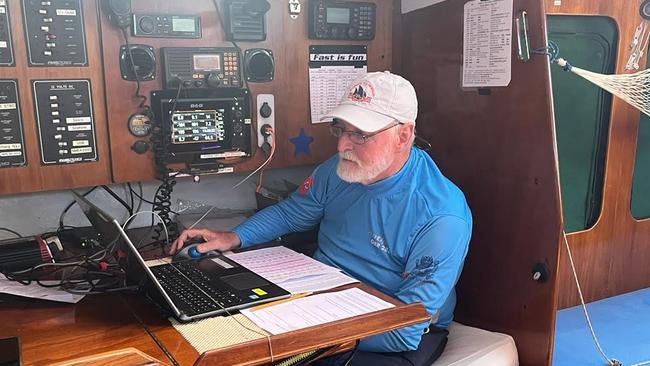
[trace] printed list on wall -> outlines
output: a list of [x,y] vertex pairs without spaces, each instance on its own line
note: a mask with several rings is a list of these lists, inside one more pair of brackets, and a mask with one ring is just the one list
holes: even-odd
[[511,77],[512,18],[513,6],[513,0],[493,0],[487,1],[475,0],[464,4],[464,25],[462,87],[493,87],[506,86],[510,83]]
[[320,120],[336,106],[337,106],[350,83],[367,72],[367,46],[351,45],[353,46],[344,45],[340,46],[310,46],[309,77],[309,84],[311,115],[312,123],[329,122]]

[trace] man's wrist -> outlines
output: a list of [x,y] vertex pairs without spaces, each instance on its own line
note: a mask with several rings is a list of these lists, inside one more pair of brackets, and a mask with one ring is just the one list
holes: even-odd
[[230,244],[230,250],[232,250],[237,249],[241,247],[241,240],[239,236],[236,232],[232,231],[231,231],[227,233],[229,237],[228,240]]

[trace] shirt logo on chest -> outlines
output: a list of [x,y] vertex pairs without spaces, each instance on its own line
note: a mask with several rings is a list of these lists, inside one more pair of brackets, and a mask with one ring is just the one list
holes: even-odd
[[381,251],[385,253],[389,252],[388,251],[388,248],[386,242],[386,240],[381,236],[377,234],[370,232],[369,231],[369,236],[370,244]]

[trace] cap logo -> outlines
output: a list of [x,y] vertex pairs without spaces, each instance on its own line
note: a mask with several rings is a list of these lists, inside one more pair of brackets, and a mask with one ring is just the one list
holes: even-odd
[[348,100],[355,102],[361,102],[370,103],[372,99],[375,95],[375,91],[373,85],[365,81],[361,81],[349,89]]

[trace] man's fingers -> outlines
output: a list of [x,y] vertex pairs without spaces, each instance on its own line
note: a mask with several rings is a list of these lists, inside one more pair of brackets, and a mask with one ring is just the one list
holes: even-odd
[[216,250],[217,246],[217,244],[213,242],[206,242],[197,245],[196,248],[200,253],[205,253],[212,250]]

